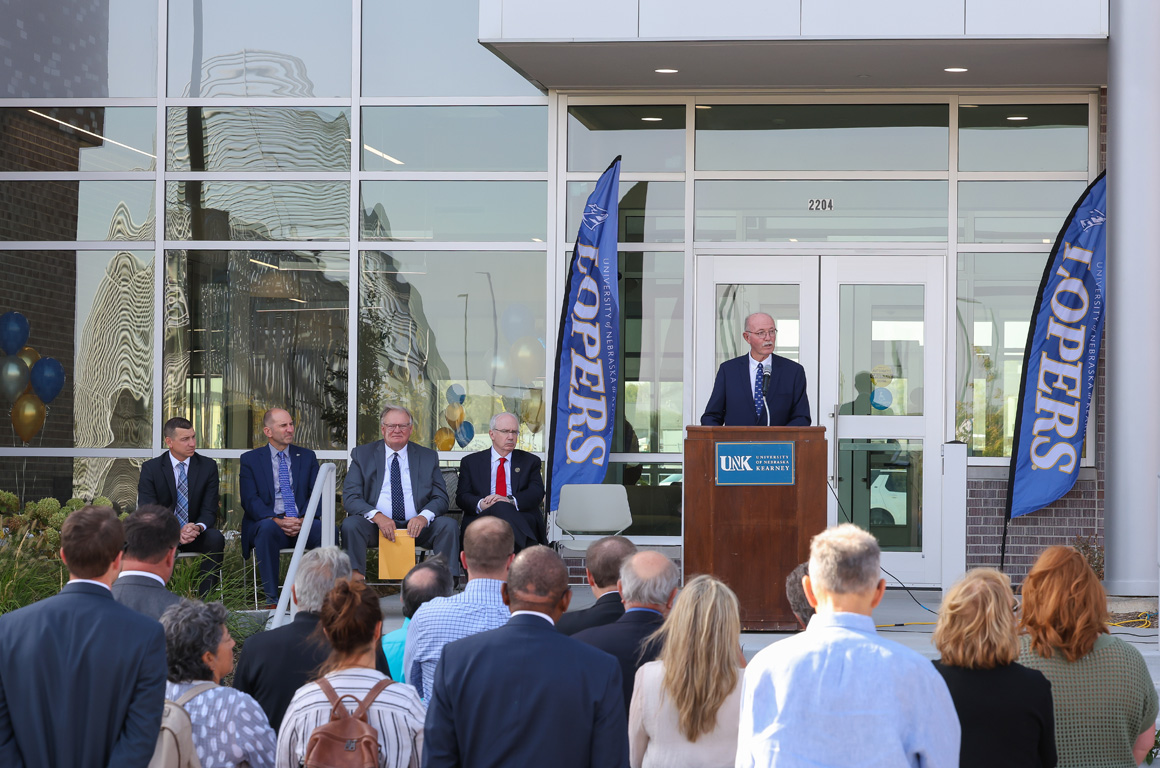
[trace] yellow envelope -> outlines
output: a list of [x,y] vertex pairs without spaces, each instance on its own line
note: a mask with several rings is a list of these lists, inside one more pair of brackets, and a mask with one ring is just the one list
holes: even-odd
[[380,530],[379,535],[379,578],[383,580],[401,580],[415,565],[415,541],[404,528],[395,531],[395,542],[389,542]]

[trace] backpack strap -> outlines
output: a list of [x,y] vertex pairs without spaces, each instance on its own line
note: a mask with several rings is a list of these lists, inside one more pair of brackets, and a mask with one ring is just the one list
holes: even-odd
[[380,681],[373,687],[370,690],[366,696],[360,703],[353,715],[353,717],[366,721],[366,713],[370,706],[381,692],[395,682],[388,678]]
[[[340,707],[341,700],[331,684],[324,677],[320,677],[315,681],[326,697],[331,707],[331,721],[347,715],[345,707]],[[337,710],[342,709],[341,713]]]
[[210,689],[218,687],[217,683],[209,682],[202,682],[193,686],[174,702],[177,705],[183,707],[190,702],[193,698]]

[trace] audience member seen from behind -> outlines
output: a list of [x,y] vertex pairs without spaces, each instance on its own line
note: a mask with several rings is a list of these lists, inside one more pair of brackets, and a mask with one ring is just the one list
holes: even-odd
[[743,659],[739,643],[740,626],[738,597],[722,582],[704,574],[686,584],[656,637],[662,649],[658,660],[644,664],[637,672],[629,716],[630,763],[633,768],[708,768],[733,766],[736,751]]
[[586,577],[596,603],[586,609],[571,611],[563,615],[557,625],[557,630],[566,635],[573,635],[586,629],[611,623],[619,619],[625,613],[618,583],[622,564],[637,551],[635,545],[624,536],[608,536],[592,542],[586,550]]
[[172,575],[181,533],[181,525],[171,511],[158,505],[141,505],[124,520],[125,541],[121,572],[112,586],[112,595],[119,603],[157,620],[167,608],[180,601],[181,597],[167,590],[166,584]]
[[[233,682],[234,687],[251,695],[261,705],[275,731],[279,731],[284,713],[296,691],[312,679],[331,651],[326,639],[318,629],[320,611],[327,595],[337,581],[350,579],[352,575],[351,563],[345,552],[335,546],[310,549],[303,555],[291,589],[291,600],[298,609],[292,621],[277,628],[257,633],[246,640],[238,662]],[[380,651],[377,655],[376,668],[384,674],[388,673],[387,661]]]
[[775,766],[921,766],[925,768],[951,768],[958,765],[960,726],[947,686],[926,658],[896,642],[879,637],[871,615],[884,595],[885,581],[879,577],[880,550],[876,538],[853,524],[841,524],[817,535],[811,540],[809,574],[804,579],[805,595],[816,611],[806,630],[761,650],[745,669],[735,767]]
[[942,657],[933,663],[948,685],[959,718],[962,732],[960,756],[960,768],[1050,768],[1057,763],[1051,685],[1041,673],[1014,662],[1019,650],[1014,612],[1015,603],[1009,578],[995,569],[979,568],[968,573],[948,591],[942,603],[932,640]]
[[802,579],[809,574],[808,561],[799,564],[787,577],[785,586],[786,594],[792,611],[801,627],[805,629],[815,612],[814,609],[806,598]]
[[453,582],[451,574],[441,556],[436,557],[418,564],[407,573],[402,582],[400,599],[402,603],[404,620],[402,627],[383,636],[382,649],[390,669],[390,676],[398,682],[406,682],[404,664],[405,643],[411,620],[420,606],[437,597],[450,597],[453,591]]
[[203,768],[224,768],[244,765],[253,768],[274,765],[275,736],[262,709],[252,697],[235,689],[216,685],[233,670],[234,642],[226,626],[228,612],[222,604],[184,599],[166,610],[160,620],[165,631],[168,666],[167,700],[175,701],[199,684],[208,681],[214,684],[184,704],[193,726],[194,745]]
[[304,757],[309,739],[315,728],[330,721],[334,703],[339,698],[351,713],[377,689],[367,711],[367,722],[376,730],[379,749],[379,768],[394,768],[400,766],[419,767],[423,741],[424,707],[413,687],[395,683],[375,669],[375,653],[381,641],[382,615],[377,595],[363,582],[339,581],[328,594],[321,611],[320,626],[333,649],[322,668],[320,678],[301,687],[295,694],[285,714],[278,737],[276,765],[280,768],[297,768]]
[[1157,693],[1142,656],[1136,648],[1109,634],[1106,592],[1083,556],[1071,547],[1055,546],[1045,549],[1023,582],[1019,663],[1042,672],[1051,684],[1054,707],[1056,742],[1060,768],[1116,768],[1140,765],[1152,745],[1158,708]]

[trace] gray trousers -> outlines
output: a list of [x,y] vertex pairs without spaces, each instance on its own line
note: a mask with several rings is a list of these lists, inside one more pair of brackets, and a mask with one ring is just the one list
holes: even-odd
[[[416,539],[416,545],[430,549],[444,556],[453,576],[459,575],[461,568],[459,561],[460,544],[459,539],[459,528],[454,520],[446,516],[438,516],[426,527]],[[361,515],[348,515],[341,524],[341,535],[342,545],[350,558],[353,569],[366,575],[366,551],[368,546],[377,545],[379,532],[378,526]]]

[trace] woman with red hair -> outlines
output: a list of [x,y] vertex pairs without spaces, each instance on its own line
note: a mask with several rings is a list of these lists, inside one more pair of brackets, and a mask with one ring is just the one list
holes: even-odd
[[1042,553],[1024,581],[1019,664],[1041,671],[1052,684],[1058,768],[1128,768],[1140,765],[1153,743],[1158,705],[1157,693],[1139,650],[1108,633],[1107,594],[1085,559],[1073,547],[1051,546]]

